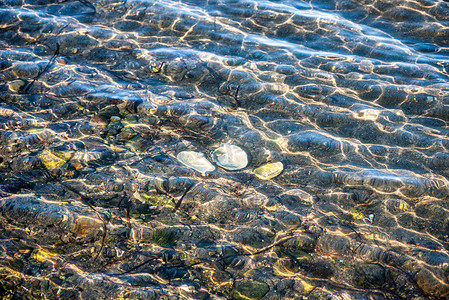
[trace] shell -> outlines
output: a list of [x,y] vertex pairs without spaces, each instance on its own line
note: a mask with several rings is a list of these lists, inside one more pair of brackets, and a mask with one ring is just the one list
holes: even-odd
[[199,152],[189,151],[181,151],[177,156],[178,161],[179,161],[183,164],[197,171],[202,173],[211,172],[215,170],[215,168],[206,158],[203,153]]
[[212,154],[212,159],[221,167],[228,170],[238,170],[242,169],[246,167],[248,163],[248,158],[246,152],[238,146],[230,144],[225,144],[215,150]]
[[257,177],[263,180],[269,180],[279,175],[283,170],[283,166],[282,162],[275,162],[277,163],[272,163],[266,164],[260,167],[255,169],[254,172]]

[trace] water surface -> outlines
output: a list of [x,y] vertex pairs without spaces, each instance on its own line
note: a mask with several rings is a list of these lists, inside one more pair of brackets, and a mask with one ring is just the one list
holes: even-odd
[[[89,1],[1,0],[0,9],[0,294],[7,299],[296,299],[446,299],[449,295],[449,172],[448,135],[449,105],[449,4],[432,0],[404,1],[197,1],[105,0]],[[180,151],[199,151],[213,164],[212,152],[225,144],[238,145],[249,155],[247,167],[231,171],[214,164],[214,170],[202,174],[177,160]],[[253,171],[266,164],[281,162],[284,168],[280,175],[264,181]]]

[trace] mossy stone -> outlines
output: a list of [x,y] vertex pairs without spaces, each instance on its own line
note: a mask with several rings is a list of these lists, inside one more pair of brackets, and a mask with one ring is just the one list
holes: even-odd
[[257,281],[248,281],[240,285],[233,291],[232,298],[238,300],[258,300],[263,298],[266,293],[270,290],[269,286],[266,283]]
[[39,156],[39,158],[48,171],[62,166],[68,161],[66,160],[61,158],[49,151],[43,151]]
[[134,195],[136,198],[140,200],[150,204],[153,205],[162,206],[160,207],[174,208],[175,206],[174,202],[172,200],[169,196],[165,195],[156,194],[148,193],[137,193],[137,191]]
[[388,201],[387,202],[386,206],[389,212],[395,214],[402,213],[408,211],[410,208],[409,204],[405,201],[401,199],[392,199]]
[[37,261],[42,262],[48,260],[57,255],[57,254],[45,249],[40,249],[35,255],[35,257],[34,257]]
[[352,220],[359,220],[364,218],[364,214],[361,212],[354,209],[350,211],[351,216]]

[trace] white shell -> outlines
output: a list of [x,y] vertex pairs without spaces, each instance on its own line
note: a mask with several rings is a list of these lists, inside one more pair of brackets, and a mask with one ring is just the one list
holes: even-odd
[[212,157],[213,161],[223,168],[230,170],[237,170],[242,169],[246,167],[248,163],[248,158],[246,152],[238,146],[230,144],[225,144],[218,148],[213,152]]
[[177,156],[178,161],[179,161],[183,164],[201,173],[211,172],[215,170],[215,168],[206,158],[203,153],[199,152],[189,151],[181,151]]

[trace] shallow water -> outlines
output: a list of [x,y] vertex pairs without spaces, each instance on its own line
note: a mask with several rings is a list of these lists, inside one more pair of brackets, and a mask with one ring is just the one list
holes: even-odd
[[[449,4],[431,0],[405,1],[196,1],[106,0],[88,1],[0,0],[0,294],[6,299],[272,299],[444,299],[449,297],[449,143],[448,134],[449,108]],[[248,166],[239,170],[227,170],[214,163],[212,152],[225,144],[238,145],[248,154]],[[181,151],[201,152],[216,168],[202,174],[176,159]],[[266,164],[279,162],[284,171],[272,179],[263,167],[264,176],[254,174],[254,170]]]

